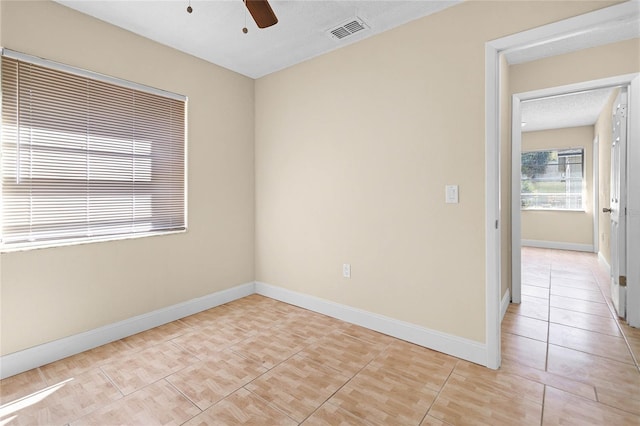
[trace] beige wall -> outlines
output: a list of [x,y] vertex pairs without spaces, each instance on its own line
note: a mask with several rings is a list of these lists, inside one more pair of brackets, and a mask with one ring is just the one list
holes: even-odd
[[254,277],[254,174],[253,153],[254,125],[254,81],[81,14],[52,2],[1,2],[1,42],[4,47],[189,96],[188,161],[189,229],[185,234],[1,254],[1,338],[2,354],[7,354],[251,281]]
[[[180,93],[189,96],[189,232],[179,235],[4,254],[0,256],[2,347],[3,355],[255,279],[478,341],[484,341],[484,42],[609,5],[617,2],[469,2],[259,80],[256,85],[250,80],[49,2],[1,2],[0,43],[5,47]],[[444,205],[444,184],[460,184],[460,205]],[[353,279],[341,279],[341,263],[353,265]],[[257,188],[254,202],[254,169]]]
[[640,71],[640,39],[636,38],[624,41],[530,62],[510,66],[510,91],[514,94],[540,89],[560,86],[574,83],[583,82]]
[[599,205],[600,211],[598,215],[599,224],[598,228],[599,236],[599,253],[605,259],[607,263],[610,263],[610,219],[609,215],[601,213],[602,208],[609,207],[610,203],[610,184],[611,162],[612,132],[612,114],[613,104],[619,92],[619,88],[612,93],[607,103],[603,109],[594,127],[594,136],[598,138],[599,154]]
[[[256,82],[256,271],[257,280],[477,341],[485,341],[484,51],[486,41],[602,7],[608,4],[587,2],[468,2],[263,78]],[[444,185],[460,184],[460,204],[444,204]],[[341,264],[352,264],[352,279],[341,277]]]
[[522,133],[522,152],[550,149],[575,148],[584,148],[584,161],[585,197],[583,201],[585,212],[572,211],[521,210],[521,239],[526,240],[543,241],[589,245],[593,245],[593,148],[594,126],[582,126],[569,128],[529,132]]

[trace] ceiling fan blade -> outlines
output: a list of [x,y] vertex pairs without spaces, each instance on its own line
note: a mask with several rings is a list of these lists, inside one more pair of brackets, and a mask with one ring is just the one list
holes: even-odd
[[259,28],[266,28],[276,24],[278,20],[267,0],[244,0],[246,6],[253,18]]

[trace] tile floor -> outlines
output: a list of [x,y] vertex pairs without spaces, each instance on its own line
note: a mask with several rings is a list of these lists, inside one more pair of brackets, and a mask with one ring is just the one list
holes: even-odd
[[440,425],[444,424],[537,425],[573,424],[640,425],[640,375],[637,362],[640,351],[640,330],[629,328],[615,319],[606,296],[608,280],[593,254],[524,248],[523,252],[523,304],[510,306],[503,323],[503,366],[496,371],[273,300],[254,295],[3,380],[0,393],[0,425],[87,425],[136,424],[217,425],[230,424],[283,425]]

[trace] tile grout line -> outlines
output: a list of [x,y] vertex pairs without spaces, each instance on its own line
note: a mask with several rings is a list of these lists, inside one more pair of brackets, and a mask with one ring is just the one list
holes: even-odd
[[[377,357],[374,357],[355,373],[344,383],[337,389],[323,402],[318,405],[315,410],[302,420],[300,423],[301,425],[303,423],[317,411],[326,403],[331,404],[341,409],[343,408],[328,401],[341,390],[354,379],[355,379],[357,375],[361,372],[374,361]],[[344,410],[351,414],[353,414],[347,410]]]
[[548,385],[544,384],[543,391],[542,400],[541,409],[540,426],[542,426],[544,422],[544,418],[545,404],[546,396],[547,386]]
[[[457,366],[461,362],[458,359],[455,364],[452,368],[444,382],[440,388],[437,392],[436,396],[433,401],[428,408],[426,412],[418,425],[421,425],[429,414],[430,411],[436,403],[442,392],[444,388],[453,374]],[[446,424],[446,421],[437,417],[433,416],[435,418]]]
[[[611,311],[611,306],[608,302],[608,299],[603,295],[604,290],[600,285],[594,269],[593,265],[586,265],[584,269],[588,269],[592,277],[596,279],[595,284],[603,299],[608,308],[607,311],[608,315],[606,317],[601,315],[594,315],[590,313],[580,312],[594,318],[594,321],[598,322],[597,318],[601,318],[603,320],[612,321],[612,315],[615,322],[615,317]],[[591,383],[585,382],[581,382],[590,386],[595,397],[595,401],[589,398],[585,398],[589,401],[605,405],[614,409],[624,411],[628,411],[616,406],[614,406],[600,402],[598,392],[596,386]],[[612,336],[618,338],[621,336],[625,337],[627,348],[632,355],[634,351],[630,350],[629,343],[627,339],[627,336],[621,326],[620,322],[616,322],[616,329],[621,333],[617,336]],[[579,327],[574,327],[574,328],[588,331],[595,334],[599,334],[611,336],[609,333],[601,333],[597,331],[586,329]],[[579,352],[603,358],[607,358],[590,353],[573,349]],[[550,330],[551,319],[549,314],[549,332]],[[574,394],[576,396],[585,399],[582,395]],[[573,312],[569,309],[564,309],[568,312]],[[549,348],[551,344],[549,342],[546,347]],[[550,282],[550,292],[552,288]],[[549,385],[545,385],[545,390]],[[567,325],[568,328],[573,326]],[[576,289],[580,290],[582,289],[578,288]],[[630,414],[634,413],[629,412]],[[548,356],[547,361],[548,363]]]
[[[583,327],[576,325],[552,321],[548,321],[552,324],[563,327],[572,328],[579,330],[610,337],[617,338],[622,338],[623,333],[621,332],[617,335],[612,334],[598,330]],[[599,318],[609,320],[611,319],[600,316],[588,313],[561,308],[551,307],[551,308],[573,314],[574,313],[586,315],[594,318],[594,320]],[[619,331],[621,330],[618,327],[615,328]]]
[[[545,349],[546,347],[545,358],[545,364],[544,371],[548,373],[549,353],[549,346],[551,322],[550,314],[551,304],[551,297],[552,275],[552,268],[553,266],[551,262],[549,265],[549,285],[548,289],[547,312],[547,329],[546,342]],[[543,400],[543,409],[544,407],[544,398]]]
[[[295,422],[298,422],[289,415],[274,405],[246,387],[246,386],[295,356],[305,348],[303,348],[269,368],[262,367],[266,369],[260,374],[231,392],[227,394],[211,405],[205,410],[200,409],[192,400],[173,385],[172,383],[165,379],[169,383],[188,399],[191,402],[203,412],[218,404],[231,395],[242,389],[250,393],[266,403],[267,405],[276,410]],[[236,350],[232,349],[232,347],[249,339],[263,332],[278,328],[278,327],[285,324],[278,324],[279,321],[286,323],[285,319],[274,322],[275,323],[270,326],[259,330],[254,334],[247,336],[243,339],[219,351],[228,350],[240,357],[249,361],[254,361]],[[199,361],[203,363],[206,357]],[[176,345],[180,346],[179,344],[175,343]],[[314,337],[312,340],[316,340]]]
[[[593,266],[589,265],[586,267],[594,280],[597,288],[599,293],[608,309],[610,315],[616,324],[616,326],[624,340],[633,362],[638,368],[638,362],[632,350],[631,349],[625,334],[616,318],[615,312],[612,306],[607,299],[601,286],[596,273],[594,273]],[[551,287],[552,285],[550,275],[549,296],[549,310],[548,315],[549,321],[547,343],[547,356],[545,364],[545,372],[548,362],[548,350],[551,343],[549,342],[551,321],[550,316]],[[594,353],[561,345],[554,345],[590,355],[612,360],[619,362],[628,363],[606,356],[599,355]],[[563,309],[572,312],[577,312],[598,317],[606,318],[604,316],[563,308],[556,308],[559,309]],[[599,303],[598,302],[565,296],[559,296],[584,302]],[[586,331],[606,335],[608,334],[586,329]],[[582,328],[560,324],[561,326],[570,327],[582,330]],[[553,262],[550,265],[550,270],[553,270]],[[615,338],[619,336],[611,336]],[[577,290],[581,290],[579,287]]]
[[609,301],[605,295],[597,275],[590,269],[592,274],[594,278],[598,284],[598,288],[601,294],[616,325],[622,336],[634,362],[640,372],[640,355],[636,356],[630,345],[626,334],[619,322],[619,319],[616,314],[615,309],[612,304],[609,303]]
[[[289,415],[273,404],[260,396],[246,387],[248,385],[298,354],[305,348],[303,348],[269,368],[264,367],[265,371],[226,395],[211,405],[205,410],[200,409],[197,404],[173,385],[172,383],[165,379],[171,386],[175,388],[199,409],[203,413],[221,402],[231,395],[237,392],[238,390],[243,389],[263,401],[268,406],[278,411],[294,422],[299,423],[296,419],[294,419]],[[240,357],[249,361],[254,361],[236,350],[232,349],[232,347],[249,339],[256,336],[261,333],[274,329],[283,324],[277,324],[280,320],[271,325],[259,330],[254,334],[247,336],[243,339],[219,351],[228,350]],[[197,415],[185,421],[185,423],[197,416]],[[199,361],[203,363],[206,357]],[[311,340],[317,340],[315,337]],[[283,318],[282,322],[286,322]],[[184,367],[181,371],[188,367]],[[175,344],[180,347],[176,342]]]
[[[547,337],[546,341],[545,366],[544,372],[550,374],[555,374],[548,371],[549,354],[550,340],[550,330],[551,324],[550,311],[551,307],[550,302],[551,293],[552,279],[551,273],[553,268],[553,261],[549,259],[549,296],[547,310],[548,308],[547,317]],[[544,407],[544,396],[546,393],[546,389],[549,385],[543,382],[540,382],[544,385],[543,396],[543,409]],[[591,385],[593,387],[595,393],[595,387],[589,383],[578,381],[579,383],[583,383],[587,385]],[[586,353],[592,355],[594,355],[587,352],[580,351],[578,352]],[[566,348],[573,350],[579,351],[578,350],[570,348]],[[564,347],[565,346],[555,345],[554,346]]]
[[[212,406],[216,404],[215,403],[205,409],[204,410],[199,407],[197,403],[190,398],[176,386],[166,378],[170,376],[166,376],[166,377],[161,379],[154,383],[161,381],[161,380],[165,382],[172,388],[181,395],[194,406],[201,411],[199,413],[192,417],[192,418],[197,416],[205,411]],[[187,420],[188,421],[192,419]]]
[[[269,405],[299,424],[303,423],[305,421],[332,397],[347,384],[358,374],[376,358],[379,354],[368,362],[324,401],[319,405],[308,415],[300,423],[295,419],[274,405],[246,387],[248,385],[252,383],[287,361],[296,356],[298,356],[321,366],[324,365],[300,354],[306,349],[320,341],[320,337],[311,337],[307,343],[297,351],[285,359],[284,359],[243,385],[238,389],[242,388],[254,395],[255,395]],[[357,337],[340,332],[365,344],[371,343]],[[229,350],[246,359],[250,359],[238,352],[237,352],[229,347]],[[331,366],[325,366],[328,368],[338,373],[343,374],[339,370]],[[272,326],[260,331],[270,330],[278,327]],[[389,344],[387,346],[379,353],[385,352]],[[237,391],[237,389],[231,393],[231,394]]]
[[[597,274],[593,270],[593,266],[588,266],[587,268],[594,280],[597,290],[587,290],[597,292],[602,296],[603,304],[607,305],[608,311],[611,317],[606,319],[613,319],[616,324],[616,327],[622,337],[624,338],[627,348],[631,354],[633,360],[637,366],[637,361],[631,349],[625,334],[616,318],[615,312],[606,297],[599,282]],[[595,330],[587,329],[577,326],[558,323],[560,326],[575,328],[593,333],[596,333],[608,336],[618,337],[620,336],[615,336]],[[606,318],[603,316],[587,312],[577,311],[566,308],[555,308],[571,312],[575,312],[592,316],[595,318],[599,317]],[[567,296],[559,296],[564,298],[579,300],[584,302],[599,303],[591,300],[580,299]],[[549,322],[551,325],[551,312],[549,312]],[[581,288],[574,288],[577,290],[586,290]],[[590,352],[579,351],[582,352],[594,355]],[[551,291],[551,282],[548,289]]]
[[[620,324],[620,321],[617,316],[614,308],[607,297],[603,288],[606,288],[607,283],[603,286],[595,269],[599,268],[590,264],[585,266],[593,279],[597,289],[592,291],[599,293],[603,300],[602,304],[606,305],[609,317],[583,312],[564,309],[571,312],[578,312],[592,316],[595,318],[602,318],[613,319],[617,329],[624,340],[627,350],[631,356],[632,361],[640,372],[640,366],[636,357],[630,345],[626,334]],[[634,365],[623,361],[583,350],[571,348],[561,345],[554,345],[586,354],[592,356],[598,357],[603,359],[603,361],[609,360],[622,363],[629,365]],[[597,386],[591,383],[581,382],[590,385],[593,389],[595,398],[595,402],[605,405],[618,410],[625,411],[624,409],[601,402],[598,393]],[[587,302],[598,303],[593,301],[576,298],[572,298],[568,296],[564,297]],[[588,332],[605,335],[609,336],[609,334],[586,329]],[[567,327],[571,327],[583,330],[582,328],[559,324]],[[621,336],[611,336],[612,337],[618,338]],[[580,288],[575,288],[578,290],[585,290]],[[583,397],[579,395],[577,397]]]
[[[123,396],[125,398],[153,384],[163,381],[166,383],[179,394],[181,395],[201,412],[199,413],[184,422],[188,421],[207,410],[201,409],[196,402],[191,399],[171,382],[167,378],[197,364],[205,361],[207,357],[202,358],[173,340],[192,332],[202,331],[206,327],[200,326],[191,326],[183,322],[188,330],[178,335],[173,335],[164,340],[159,341],[132,353],[137,353],[160,345],[168,343],[177,349],[186,352],[198,361],[186,365],[182,368],[174,372],[170,372],[159,379],[136,390],[127,395],[119,388],[115,382],[102,368],[102,366],[99,367],[103,373]],[[208,409],[215,405],[228,396],[240,389],[240,387],[206,408]],[[247,358],[234,351],[233,352],[246,359]],[[228,348],[223,348],[220,352]],[[107,406],[114,402],[110,402]]]
[[[383,350],[382,350],[349,378],[349,379],[334,391],[326,400],[316,407],[316,409],[306,417],[302,420],[301,424],[305,421],[317,411],[326,403],[331,404],[342,410],[342,407],[336,405],[330,402],[329,400],[348,384],[361,372],[381,355],[386,352],[391,345],[392,344],[388,343]],[[360,341],[365,344],[373,343],[375,342],[368,342],[355,336],[350,335],[339,330],[339,332],[345,335]],[[326,366],[340,373],[340,371],[330,366]],[[344,410],[352,414],[354,414],[346,410]],[[302,357],[306,358],[303,354]]]
[[123,391],[115,382],[111,376],[103,369],[103,366],[98,366],[97,369],[99,369],[102,373],[121,395],[121,399],[127,396]]
[[292,417],[277,406],[271,402],[267,400],[258,394],[246,388],[247,383],[229,394],[227,397],[221,399],[215,404],[212,405],[212,407],[218,404],[223,401],[229,396],[237,392],[238,390],[243,389],[249,393],[265,403],[269,407],[279,412],[299,425],[302,423]]
[[[132,396],[138,392],[165,379],[163,378],[159,379],[153,382],[146,384],[142,387],[133,391],[129,394],[125,394],[110,377],[107,373],[103,371],[103,373],[120,393],[121,393],[122,397],[104,404],[89,412],[67,423],[74,423],[83,418],[90,416],[96,412],[118,403]],[[98,367],[99,368],[102,372],[102,367]],[[190,400],[187,401],[191,402]]]

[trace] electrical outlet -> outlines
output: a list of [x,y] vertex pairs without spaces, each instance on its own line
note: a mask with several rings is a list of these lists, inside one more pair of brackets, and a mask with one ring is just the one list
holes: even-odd
[[343,277],[346,278],[350,278],[351,276],[351,268],[350,264],[343,264]]

